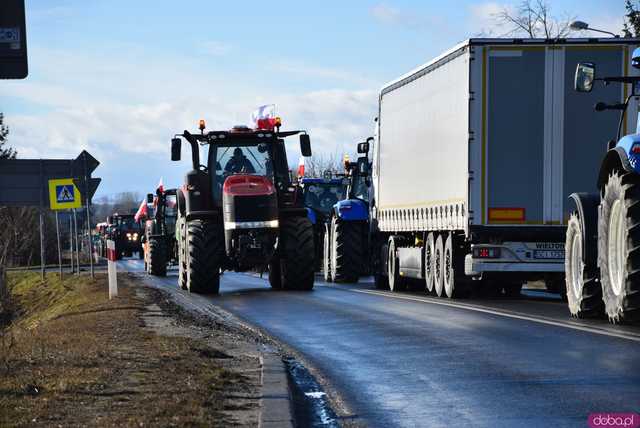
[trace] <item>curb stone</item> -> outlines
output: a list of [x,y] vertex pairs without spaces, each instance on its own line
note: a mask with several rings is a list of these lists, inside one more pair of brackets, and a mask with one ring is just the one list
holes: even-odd
[[289,390],[287,371],[280,356],[273,353],[264,353],[260,356],[261,372],[261,380],[262,386],[261,390],[259,428],[293,428],[294,424],[293,421],[291,401]]

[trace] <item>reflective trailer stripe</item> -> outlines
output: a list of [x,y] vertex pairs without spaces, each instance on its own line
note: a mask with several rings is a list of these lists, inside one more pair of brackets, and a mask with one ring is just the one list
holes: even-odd
[[267,228],[275,228],[279,227],[279,222],[276,218],[275,220],[266,221],[248,222],[225,222],[224,228],[225,230],[244,229]]
[[525,219],[525,208],[489,208],[489,222],[523,222]]

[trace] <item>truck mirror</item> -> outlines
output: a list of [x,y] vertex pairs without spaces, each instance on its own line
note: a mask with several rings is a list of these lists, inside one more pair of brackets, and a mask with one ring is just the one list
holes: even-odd
[[307,134],[301,134],[300,137],[300,146],[301,152],[304,157],[310,157],[312,154],[310,139],[309,135]]
[[366,142],[362,142],[357,145],[357,152],[360,154],[367,154],[369,151],[369,143],[368,141]]
[[593,88],[593,84],[595,80],[595,64],[591,63],[578,63],[576,71],[575,80],[575,90],[579,92],[591,92]]
[[640,48],[636,48],[633,52],[632,55],[631,66],[637,69],[639,69],[640,67]]
[[147,196],[147,202],[148,204],[152,204],[154,199],[154,195],[150,193],[148,193]]
[[171,141],[171,160],[174,161],[179,161],[181,158],[181,139],[179,138],[173,138]]

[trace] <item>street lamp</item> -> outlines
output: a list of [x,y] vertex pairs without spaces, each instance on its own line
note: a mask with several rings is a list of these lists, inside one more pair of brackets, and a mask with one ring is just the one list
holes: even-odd
[[588,23],[581,21],[577,21],[577,20],[570,23],[569,27],[571,30],[580,31],[584,31],[586,30],[591,31],[598,32],[611,35],[612,37],[619,38],[620,36],[611,32],[597,29],[591,28]]

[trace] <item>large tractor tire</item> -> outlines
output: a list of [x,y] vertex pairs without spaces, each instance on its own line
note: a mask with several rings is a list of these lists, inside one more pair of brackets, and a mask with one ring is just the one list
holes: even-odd
[[186,254],[187,250],[186,239],[186,229],[185,222],[181,217],[176,224],[176,227],[179,228],[180,234],[176,235],[177,243],[177,259],[179,272],[178,273],[178,284],[181,289],[187,290],[187,273]]
[[582,228],[582,222],[575,212],[569,218],[567,229],[565,247],[565,267],[566,293],[568,305],[572,317],[581,318],[595,317],[601,314],[603,310],[602,291],[601,285],[598,280],[597,272],[594,266],[588,266],[583,259],[583,253],[585,248],[584,235]]
[[150,275],[159,276],[166,276],[167,272],[167,250],[165,241],[154,238],[149,238],[149,254],[148,267]]
[[271,287],[277,290],[282,289],[281,273],[280,264],[281,262],[279,257],[274,257],[270,262],[268,266],[268,279]]
[[424,254],[425,286],[427,293],[431,293],[434,291],[435,283],[435,277],[434,273],[435,263],[434,257],[435,247],[435,241],[434,232],[428,233],[426,241],[425,240]]
[[186,262],[187,280],[187,288],[190,292],[201,293],[210,293],[217,294],[219,291],[219,282],[220,268],[223,260],[224,252],[224,236],[220,225],[216,224],[209,220],[198,220],[190,220],[187,225],[187,258]]
[[309,290],[313,289],[315,276],[315,260],[314,235],[313,226],[307,217],[291,217],[281,221],[279,249],[281,287],[287,290]]
[[620,174],[615,170],[609,177],[604,187],[604,195],[601,202],[598,224],[598,265],[600,269],[600,275],[605,312],[612,323],[625,323],[636,321],[640,318],[640,178],[633,174]]
[[435,292],[438,297],[445,297],[446,295],[444,283],[445,279],[444,278],[445,271],[444,264],[445,266],[444,253],[444,245],[442,233],[438,235],[435,241],[434,252],[434,277],[435,281],[434,288]]
[[365,260],[365,251],[363,239],[364,235],[363,231],[364,223],[353,221],[345,221],[333,216],[331,224],[331,268],[332,278],[333,282],[353,283],[357,282],[362,271]]
[[397,256],[397,250],[400,240],[398,237],[393,236],[389,238],[388,245],[388,283],[390,291],[401,291],[405,289],[406,285],[406,281],[400,274],[399,260]]
[[325,282],[332,282],[331,256],[332,255],[331,248],[331,240],[330,227],[329,225],[325,225],[324,237],[323,242],[323,267],[322,265],[323,277]]

